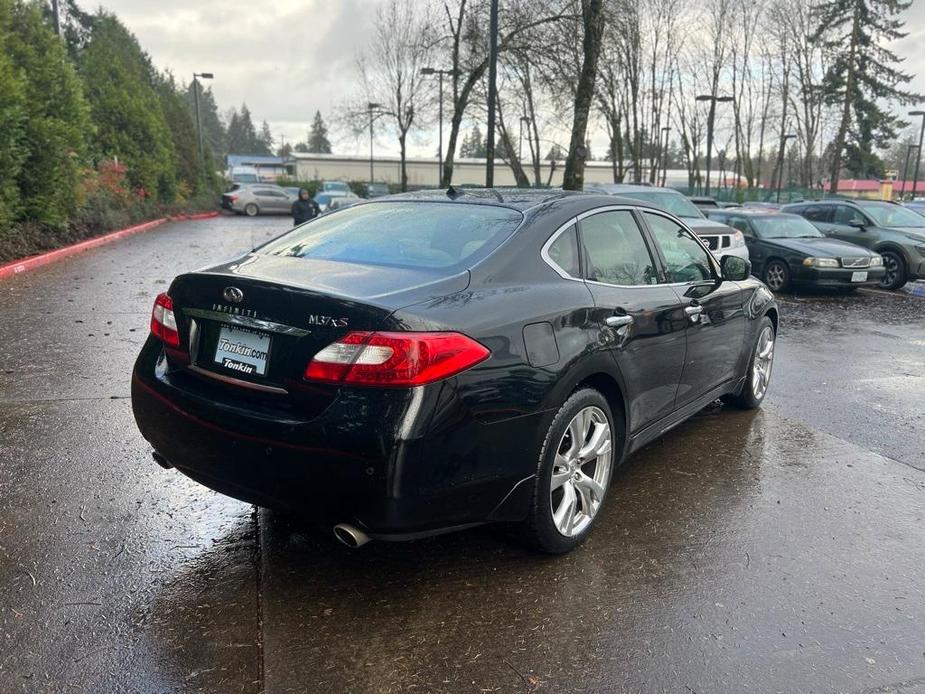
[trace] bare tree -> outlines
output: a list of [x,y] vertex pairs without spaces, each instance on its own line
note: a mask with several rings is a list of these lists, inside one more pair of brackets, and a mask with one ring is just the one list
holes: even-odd
[[583,34],[583,65],[576,91],[573,122],[569,150],[565,165],[563,188],[567,190],[582,190],[584,182],[584,165],[587,154],[586,139],[590,108],[593,100],[605,19],[603,9],[603,0],[582,0]]
[[[377,9],[375,33],[367,49],[358,59],[365,101],[376,104],[380,113],[391,120],[399,142],[401,175],[401,190],[407,190],[408,181],[406,163],[408,134],[426,112],[433,97],[432,82],[421,75],[421,69],[429,63],[433,42],[433,29],[428,12],[422,12],[422,6],[413,0],[389,0]],[[366,117],[366,103],[353,108],[354,120]]]

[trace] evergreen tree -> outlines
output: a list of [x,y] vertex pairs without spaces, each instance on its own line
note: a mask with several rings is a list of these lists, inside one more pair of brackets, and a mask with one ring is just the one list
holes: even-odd
[[471,130],[468,136],[466,136],[460,146],[460,158],[483,158],[487,155],[485,141],[479,128],[476,124]]
[[176,153],[171,135],[156,88],[158,78],[149,58],[141,49],[136,39],[114,16],[102,12],[94,18],[90,40],[81,55],[81,67],[95,123],[94,154],[101,159],[117,157],[127,168],[127,176],[132,188],[165,201],[173,201],[176,184]]
[[309,153],[309,149],[306,143],[302,142],[298,142],[294,147],[294,151],[300,153]]
[[[26,154],[24,146],[25,120],[27,107],[25,97],[26,88],[23,79],[4,52],[0,52],[0,93],[3,97],[0,101],[0,179],[0,239],[3,239],[5,232],[11,231],[12,224],[19,211],[20,202],[18,180]],[[0,0],[0,45],[5,45],[13,39],[9,35],[9,20],[7,0]]]
[[557,144],[553,144],[550,148],[545,158],[546,161],[559,161],[565,158],[565,152],[561,146]]
[[814,37],[834,57],[822,86],[825,102],[842,110],[832,152],[830,190],[836,193],[843,163],[853,175],[865,176],[882,169],[882,163],[874,153],[874,147],[885,147],[895,136],[897,127],[902,125],[898,118],[881,107],[883,101],[894,100],[902,104],[914,102],[919,97],[901,88],[912,77],[897,68],[901,60],[896,54],[882,45],[904,37],[903,22],[896,17],[911,5],[911,0],[825,0],[814,8],[818,24]]
[[232,110],[227,129],[227,146],[229,154],[256,154],[261,153],[261,147],[250,112],[246,104],[242,104],[241,111]]
[[[227,152],[225,141],[226,136],[225,127],[219,114],[218,108],[211,87],[205,87],[200,81],[199,86],[199,101],[200,117],[203,139],[208,149],[216,158],[223,159]],[[194,83],[190,82],[186,89],[186,97],[190,114],[194,124],[196,123],[196,113]]]
[[331,144],[328,138],[328,129],[324,122],[320,111],[316,111],[312,125],[308,135],[307,144],[307,152],[331,154]]
[[273,147],[275,139],[273,136],[268,122],[265,119],[262,124],[260,133],[257,139],[257,143],[258,147],[256,152],[260,154],[271,155],[273,152]]
[[2,155],[22,162],[15,178],[20,200],[19,217],[56,227],[63,227],[77,208],[78,171],[86,152],[85,133],[90,131],[87,108],[78,76],[69,60],[64,46],[44,21],[39,6],[15,0],[0,0],[0,32],[5,34],[2,45],[14,72],[20,75],[21,91],[17,91],[16,80],[8,80],[12,91],[0,90],[0,109],[16,121],[16,95],[21,94],[20,108],[23,116],[19,137],[14,132],[3,133],[0,138],[15,136],[20,142],[10,153]]
[[[170,133],[176,155],[176,174],[178,181],[183,183],[185,192],[192,193],[200,190],[206,181],[206,172],[216,168],[210,163],[207,167],[203,167],[199,154],[198,137],[195,124],[187,106],[185,94],[181,93],[172,75],[166,74],[158,80],[157,90],[162,111]],[[211,162],[211,152],[204,146],[206,162]]]

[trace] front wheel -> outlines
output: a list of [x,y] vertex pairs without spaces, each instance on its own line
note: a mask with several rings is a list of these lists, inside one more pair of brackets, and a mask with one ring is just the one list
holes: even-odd
[[765,315],[759,323],[756,342],[744,383],[740,393],[733,395],[726,396],[722,399],[727,403],[743,409],[753,409],[760,406],[768,390],[773,364],[776,335],[773,322]]
[[584,387],[571,395],[558,411],[549,428],[540,455],[530,512],[521,529],[527,542],[543,552],[558,554],[570,551],[587,537],[600,510],[607,492],[612,472],[622,450],[617,437],[617,430],[608,401],[599,391]]
[[897,253],[893,251],[885,251],[881,253],[885,271],[884,275],[879,284],[880,288],[888,290],[895,290],[904,286],[907,281],[907,277],[905,263],[902,257]]
[[248,203],[244,209],[245,214],[250,217],[253,217],[257,215],[259,211],[259,209],[257,205],[253,203]]

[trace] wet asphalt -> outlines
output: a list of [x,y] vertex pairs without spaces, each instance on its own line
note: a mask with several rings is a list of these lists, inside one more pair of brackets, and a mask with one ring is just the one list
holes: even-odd
[[712,407],[639,452],[617,475],[595,531],[584,546],[564,558],[537,557],[492,527],[405,544],[371,544],[356,552],[339,546],[328,533],[221,496],[154,464],[133,422],[128,398],[130,366],[146,335],[151,302],[176,273],[231,256],[286,229],[286,219],[225,219],[170,224],[0,283],[0,692],[923,692],[925,684],[925,298],[878,292],[781,296],[782,325],[771,391],[763,409],[747,413]]

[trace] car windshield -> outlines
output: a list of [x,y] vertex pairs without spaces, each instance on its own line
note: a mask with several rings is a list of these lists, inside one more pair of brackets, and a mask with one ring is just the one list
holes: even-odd
[[751,218],[753,224],[761,238],[815,238],[824,236],[815,226],[805,219],[796,215],[770,215]]
[[263,254],[322,259],[364,264],[422,268],[447,268],[461,263],[477,252],[495,248],[517,228],[523,219],[521,212],[509,208],[471,204],[415,202],[366,203],[315,219],[259,249]]
[[323,190],[331,192],[349,192],[349,187],[346,183],[340,182],[325,182],[323,185]]
[[925,228],[925,218],[901,206],[888,203],[867,202],[869,203],[858,203],[862,208],[874,221],[879,227],[910,227]]
[[320,205],[325,205],[329,204],[333,197],[333,196],[329,194],[319,193],[314,196],[314,201]]
[[703,213],[689,200],[679,193],[668,191],[631,191],[617,193],[620,195],[648,202],[658,209],[671,213],[682,218],[704,218]]

